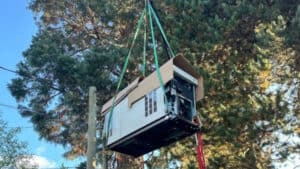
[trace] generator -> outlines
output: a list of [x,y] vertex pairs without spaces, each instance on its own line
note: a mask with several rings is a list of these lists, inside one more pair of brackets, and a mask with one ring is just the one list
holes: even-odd
[[[162,88],[157,77],[156,72],[154,72],[144,79],[140,78],[137,79],[116,95],[114,110],[110,116],[110,108],[112,105],[112,99],[103,105],[101,113],[105,116],[103,132],[108,131],[106,141],[106,145],[108,149],[136,157],[147,153],[161,147],[166,146],[193,134],[199,131],[200,127],[196,119],[196,101],[200,100],[203,96],[203,79],[192,67],[182,55],[178,55],[170,60],[160,67],[163,84]],[[111,115],[110,126],[108,123]]]

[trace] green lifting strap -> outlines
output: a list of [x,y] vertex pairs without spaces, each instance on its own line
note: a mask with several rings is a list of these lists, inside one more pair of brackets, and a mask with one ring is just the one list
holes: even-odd
[[132,50],[134,46],[143,21],[144,16],[146,12],[146,7],[145,7],[140,18],[138,22],[137,28],[135,33],[133,41],[130,48],[124,64],[122,70],[118,83],[116,91],[116,95],[113,98],[112,104],[110,108],[109,118],[108,123],[108,125],[106,129],[106,137],[107,139],[108,135],[111,124],[112,117],[115,105],[116,99],[118,93],[124,76],[128,65]]
[[144,77],[145,77],[146,71],[146,52],[147,38],[147,15],[145,15],[144,30],[144,39],[143,54],[143,65],[142,72]]
[[167,99],[165,94],[165,90],[163,80],[160,72],[157,53],[156,47],[156,43],[154,31],[153,26],[151,11],[151,5],[148,4],[148,9],[149,19],[151,34],[152,43],[153,47],[153,51],[155,62],[156,71],[158,79],[160,83],[160,85],[163,91],[165,99],[167,102],[166,98]]
[[153,8],[149,2],[150,5],[148,6],[150,6],[149,9],[153,15],[157,25],[158,25],[158,27],[165,41],[170,52],[172,57],[175,57],[175,55],[169,43],[164,31],[160,22]]
[[[134,46],[142,24],[144,16],[148,14],[149,18],[151,37],[152,41],[154,58],[157,76],[161,87],[163,91],[165,100],[167,101],[164,85],[163,81],[159,67],[158,58],[156,47],[156,42],[154,30],[153,26],[152,15],[153,13],[154,18],[163,37],[165,41],[172,56],[173,57],[175,57],[173,50],[172,50],[165,34],[157,16],[151,5],[148,0],[147,1],[147,3],[138,22],[137,28],[134,37],[133,41],[130,48],[124,64],[122,70],[118,83],[116,91],[116,95],[113,97],[112,106],[110,107],[110,111],[109,116],[108,125],[106,129],[106,132],[104,137],[107,137],[103,139],[105,139],[108,137],[109,131],[111,124],[112,117],[116,102],[117,92],[118,94],[123,79],[128,65],[132,50]],[[147,38],[146,23],[144,23],[144,37],[143,58],[143,76],[145,76],[146,66],[146,48]]]

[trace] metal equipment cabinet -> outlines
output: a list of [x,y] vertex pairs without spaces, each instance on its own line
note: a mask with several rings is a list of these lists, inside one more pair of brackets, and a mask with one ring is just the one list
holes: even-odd
[[112,99],[105,103],[101,112],[105,117],[104,131],[109,131],[107,141],[107,147],[112,150],[137,157],[153,150],[170,144],[193,134],[199,131],[199,125],[194,121],[196,114],[196,101],[200,100],[203,96],[203,79],[192,67],[182,55],[178,55],[170,60],[160,67],[164,88],[161,87],[155,71],[144,79],[138,78],[124,89],[117,94],[115,107],[112,115],[109,129],[107,130],[110,113],[110,108],[112,104]]

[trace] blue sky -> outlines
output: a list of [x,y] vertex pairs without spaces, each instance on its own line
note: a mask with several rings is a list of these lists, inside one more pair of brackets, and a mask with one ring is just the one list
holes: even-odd
[[[16,64],[22,60],[22,52],[26,50],[29,46],[33,35],[37,32],[37,28],[34,22],[32,13],[27,8],[29,0],[5,0],[1,2],[0,11],[0,20],[1,24],[0,29],[0,66],[8,68],[12,70],[16,70]],[[10,127],[23,127],[22,132],[19,136],[20,140],[28,142],[29,150],[34,154],[38,156],[34,159],[43,163],[42,168],[54,168],[60,166],[63,162],[65,166],[73,167],[77,165],[79,161],[67,161],[62,156],[64,150],[61,146],[52,144],[40,139],[37,133],[32,130],[32,125],[29,121],[29,119],[23,118],[19,115],[16,109],[3,106],[1,104],[11,105],[11,106],[15,107],[18,105],[7,89],[7,85],[12,78],[16,77],[15,74],[0,69],[0,113],[5,121],[7,121]],[[278,167],[279,168],[292,168],[292,166],[296,164],[294,160],[286,164],[288,166]]]
[[[1,2],[0,11],[0,20],[1,24],[0,29],[0,66],[8,68],[12,70],[16,70],[16,64],[22,60],[22,52],[28,48],[31,42],[31,39],[37,31],[37,27],[34,22],[33,15],[27,7],[29,3],[29,0],[6,0]],[[16,127],[18,126],[23,127],[22,132],[19,136],[20,140],[28,142],[29,149],[32,153],[42,157],[35,160],[43,159],[43,163],[48,163],[48,165],[44,164],[41,167],[51,167],[60,166],[63,162],[65,166],[75,166],[79,161],[66,161],[62,156],[64,150],[61,146],[52,144],[40,139],[38,135],[31,127],[32,125],[29,121],[29,119],[23,118],[19,115],[16,109],[3,106],[1,104],[11,105],[16,107],[17,103],[10,94],[7,88],[7,85],[13,77],[17,76],[14,74],[0,69],[0,112],[3,119],[7,122],[9,127]]]

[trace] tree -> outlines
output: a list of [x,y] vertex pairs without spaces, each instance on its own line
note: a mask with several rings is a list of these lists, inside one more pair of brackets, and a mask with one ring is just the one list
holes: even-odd
[[[17,166],[19,161],[24,161],[29,158],[27,147],[27,145],[25,142],[21,142],[17,137],[17,134],[20,133],[21,129],[19,128],[10,128],[8,127],[6,122],[2,120],[1,115],[0,117],[0,164],[0,168],[11,166]],[[21,168],[25,166],[20,166]]]
[[[299,0],[293,0],[239,1],[211,0],[205,1],[199,0],[185,1],[165,0],[155,3],[159,15],[172,47],[176,53],[183,53],[190,61],[198,72],[204,76],[205,81],[205,97],[198,105],[199,115],[203,122],[202,132],[204,133],[205,153],[209,168],[271,168],[271,152],[263,151],[263,147],[277,140],[271,135],[275,130],[285,129],[286,124],[290,124],[292,118],[286,118],[289,113],[293,117],[299,117],[299,94],[293,99],[292,110],[288,109],[288,101],[284,99],[285,90],[278,90],[275,94],[266,91],[271,84],[286,84],[298,90],[299,86],[299,37]],[[9,87],[13,96],[20,101],[26,99],[30,103],[25,107],[19,107],[21,114],[30,118],[41,137],[55,143],[71,147],[65,156],[72,157],[85,154],[85,135],[87,127],[87,96],[88,86],[93,85],[97,87],[98,102],[100,106],[108,99],[114,95],[116,80],[119,76],[123,61],[128,51],[135,23],[144,6],[144,1],[123,0],[99,1],[92,0],[82,1],[55,1],[31,0],[30,9],[37,14],[37,21],[39,28],[39,33],[33,38],[31,46],[23,53],[24,60],[18,64],[18,72],[20,76],[12,81]],[[195,158],[193,138],[189,138],[169,147],[163,148],[158,156],[151,156],[147,162],[152,168],[164,166],[167,168],[171,162],[180,161],[182,168],[196,168],[197,164]],[[124,86],[140,74],[138,66],[141,61],[142,38],[139,38],[130,63]],[[167,60],[162,45],[161,39],[158,39],[158,48],[161,62]],[[299,151],[299,147],[292,149],[283,146],[283,152]],[[300,127],[297,121],[289,131],[293,131]],[[146,56],[151,63],[151,52]],[[131,161],[131,168],[134,168],[135,161]]]

